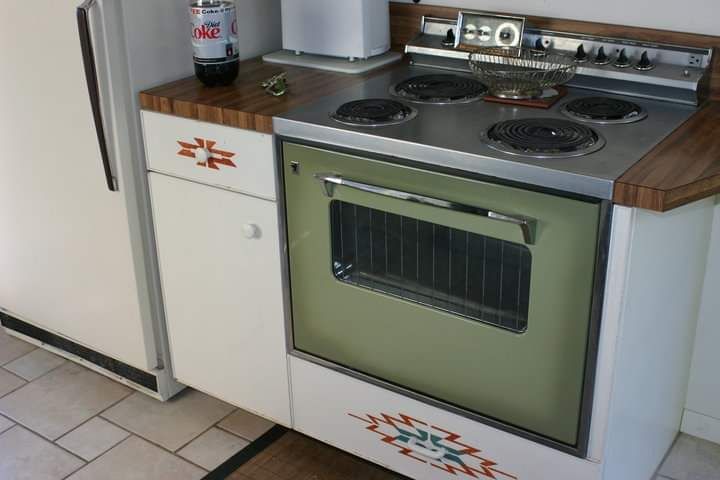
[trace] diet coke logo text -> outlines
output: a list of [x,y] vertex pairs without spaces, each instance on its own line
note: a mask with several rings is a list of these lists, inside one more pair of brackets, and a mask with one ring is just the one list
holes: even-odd
[[221,26],[221,22],[217,22],[209,21],[204,24],[194,28],[193,31],[193,38],[196,40],[215,40],[219,39],[222,31]]

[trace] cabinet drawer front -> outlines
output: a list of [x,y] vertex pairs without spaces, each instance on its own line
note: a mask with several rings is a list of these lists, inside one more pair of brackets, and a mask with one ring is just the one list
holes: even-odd
[[276,198],[275,172],[272,136],[235,128],[231,128],[147,111],[142,113],[148,168],[152,171],[168,174],[273,200]]
[[599,480],[601,465],[566,454],[458,416],[295,357],[291,357],[294,426],[296,430],[415,479],[430,480],[468,479],[525,480],[549,479],[560,480]]
[[151,172],[150,181],[160,268],[170,346],[175,375],[181,382],[245,409],[286,425],[290,424],[290,414],[277,207],[276,203]]

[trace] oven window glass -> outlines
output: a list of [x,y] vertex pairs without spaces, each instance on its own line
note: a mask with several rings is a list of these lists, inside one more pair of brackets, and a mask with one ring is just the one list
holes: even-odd
[[526,246],[422,221],[340,201],[332,201],[331,206],[332,260],[333,273],[339,281],[380,292],[519,333],[526,331],[528,324],[531,266],[531,253]]

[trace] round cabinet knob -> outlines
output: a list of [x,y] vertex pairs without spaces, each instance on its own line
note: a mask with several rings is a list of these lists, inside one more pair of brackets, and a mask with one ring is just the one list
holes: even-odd
[[259,238],[261,233],[260,229],[257,225],[253,224],[245,224],[242,228],[243,235],[248,239],[252,239]]
[[206,164],[208,160],[210,157],[210,153],[207,149],[203,148],[198,148],[195,152],[195,158],[198,163],[201,163]]

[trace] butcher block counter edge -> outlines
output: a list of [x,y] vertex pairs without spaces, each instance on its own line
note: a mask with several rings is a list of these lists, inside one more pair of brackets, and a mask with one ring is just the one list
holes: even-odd
[[[323,96],[328,95],[363,81],[384,71],[384,69],[363,75],[352,75],[322,71],[300,67],[282,66],[263,63],[260,58],[241,62],[240,79],[232,86],[209,89],[205,87],[193,76],[145,91],[140,94],[141,108],[161,113],[265,133],[272,134],[272,118]],[[616,182],[613,201],[617,204],[662,212],[720,193],[720,101],[711,101],[629,170]],[[284,98],[267,95],[260,86],[262,81],[283,71],[287,72],[291,90]]]
[[701,109],[643,158],[632,167],[615,183],[614,200],[617,204],[662,212],[720,193],[720,101],[711,101]]
[[[140,93],[140,104],[142,109],[213,123],[265,133],[272,134],[272,118],[297,107],[361,82],[387,70],[383,68],[366,74],[354,75],[324,71],[307,68],[265,63],[259,58],[241,61],[239,79],[232,86],[211,88],[204,87],[195,77],[189,77],[145,91]],[[277,97],[267,94],[261,87],[262,82],[282,72],[286,72],[290,88],[286,95]]]

